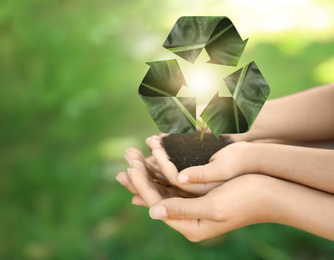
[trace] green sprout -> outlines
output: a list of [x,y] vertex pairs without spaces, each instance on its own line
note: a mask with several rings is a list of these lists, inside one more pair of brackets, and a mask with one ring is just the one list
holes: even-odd
[[197,125],[201,128],[200,141],[203,141],[205,133],[208,128],[204,121],[202,123],[200,120],[196,119],[196,121]]

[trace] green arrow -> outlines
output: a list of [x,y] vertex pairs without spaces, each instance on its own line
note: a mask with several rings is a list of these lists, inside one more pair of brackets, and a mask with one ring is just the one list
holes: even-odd
[[177,60],[164,60],[166,61],[149,62],[150,67],[139,88],[139,94],[160,131],[167,133],[190,133],[195,132],[196,124],[196,99],[192,97],[181,98],[175,97],[183,85],[187,86],[182,73]]

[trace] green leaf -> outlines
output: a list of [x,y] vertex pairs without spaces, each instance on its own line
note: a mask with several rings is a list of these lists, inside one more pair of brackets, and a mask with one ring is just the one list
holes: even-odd
[[236,66],[239,60],[247,42],[247,40],[243,41],[237,31],[232,22],[227,17],[213,16],[196,16],[190,17],[180,17],[175,24],[167,38],[163,46],[170,51],[192,63],[194,63],[203,49],[204,47],[210,57],[209,63]]
[[267,98],[270,92],[270,88],[255,63],[252,62],[241,69],[228,76],[224,80],[233,97],[219,97],[218,92],[216,95],[210,102],[204,110],[201,115],[204,121],[218,139],[219,134],[228,133],[242,133],[248,131],[251,127]]
[[196,99],[192,97],[181,98],[175,97],[183,85],[186,86],[186,83],[180,68],[176,60],[164,60],[166,61],[149,62],[150,68],[142,82],[139,88],[139,94],[144,102],[152,118],[161,132],[170,133],[192,133],[196,131]]
[[233,24],[230,20],[226,18],[220,21],[205,47],[207,52],[210,57],[209,63],[225,65],[232,66],[237,66],[241,56],[248,41],[248,39],[243,41],[237,31]]

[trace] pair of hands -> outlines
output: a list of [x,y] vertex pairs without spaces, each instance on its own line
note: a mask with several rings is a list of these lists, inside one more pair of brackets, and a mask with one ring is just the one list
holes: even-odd
[[[161,219],[192,241],[199,241],[249,224],[261,222],[272,222],[284,224],[299,228],[334,241],[334,150],[326,149],[318,149],[286,145],[237,142],[274,139],[290,142],[309,142],[334,140],[334,131],[333,110],[334,84],[328,84],[277,99],[270,100],[266,102],[249,132],[240,134],[233,134],[233,139],[236,143],[229,145],[214,155],[210,163],[204,166],[193,167],[186,169],[179,174],[174,166],[168,159],[161,146],[159,137],[147,138],[147,144],[152,151],[152,156],[145,158],[139,150],[132,148],[127,150],[126,156],[130,166],[128,172],[120,172],[116,179],[134,194],[132,203],[148,207],[152,218]],[[160,180],[169,181],[171,185],[170,190],[161,189]],[[204,109],[204,105],[196,109],[199,115]],[[190,195],[200,196],[196,198],[182,198]]]
[[[150,216],[154,219],[159,219],[181,233],[191,241],[198,241],[213,237],[240,227],[256,223],[272,221],[275,216],[268,211],[269,204],[268,197],[272,184],[279,180],[267,176],[256,174],[249,174],[257,171],[257,165],[248,155],[249,143],[243,142],[234,143],[217,152],[206,165],[188,168],[179,173],[173,163],[169,159],[162,146],[160,137],[154,136],[147,139],[146,143],[152,152],[152,156],[146,158],[139,149],[132,148],[128,149],[125,156],[130,166],[127,172],[122,172],[117,175],[117,180],[130,191],[134,194],[132,203],[150,208]],[[174,188],[170,192],[166,192],[159,188],[159,181],[151,176],[157,176],[161,179],[166,179]],[[192,194],[199,197],[193,198],[181,198],[183,191],[187,197]]]

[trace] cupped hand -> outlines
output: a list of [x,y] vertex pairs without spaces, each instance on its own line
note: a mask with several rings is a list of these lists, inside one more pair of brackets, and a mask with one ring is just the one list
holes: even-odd
[[[157,136],[153,136],[146,139],[146,143],[152,152],[153,157],[154,157],[157,164],[162,173],[168,180],[171,184],[185,191],[189,192],[198,196],[204,195],[216,187],[222,184],[222,180],[214,181],[215,182],[206,183],[199,181],[195,184],[185,184],[179,181],[179,173],[175,165],[170,161],[166,152],[162,144],[161,138]],[[188,169],[196,168],[197,167],[192,167]]]
[[155,160],[155,159],[152,155],[146,158],[141,151],[135,148],[129,148],[126,152],[125,158],[129,165],[127,172],[124,171],[119,173],[116,177],[120,184],[121,184],[131,192],[134,196],[131,202],[136,205],[147,206],[145,202],[138,193],[131,180],[129,174],[135,170],[135,169],[145,173],[153,184],[164,198],[180,196],[181,197],[195,197],[195,195],[193,194],[178,188],[170,183],[161,172],[161,171]]
[[[194,185],[197,183],[205,184],[210,184],[214,183],[227,181],[244,174],[253,173],[258,173],[258,158],[253,154],[251,149],[252,143],[242,142],[236,142],[238,143],[233,143],[223,148],[214,154],[210,159],[209,163],[203,165],[190,167],[185,169],[178,174],[177,182],[179,183],[180,187],[185,187],[188,185]],[[163,165],[158,165],[161,167]]]
[[134,168],[130,173],[130,177],[134,187],[147,206],[150,207],[150,216],[154,219],[161,219],[168,225],[182,234],[189,240],[195,242],[210,238],[229,231],[248,225],[262,222],[271,221],[271,205],[268,199],[267,192],[269,185],[273,178],[260,175],[245,175],[231,180],[212,190],[204,196],[196,198],[179,198],[179,197],[164,199],[157,189],[156,185],[151,181],[147,173]]

